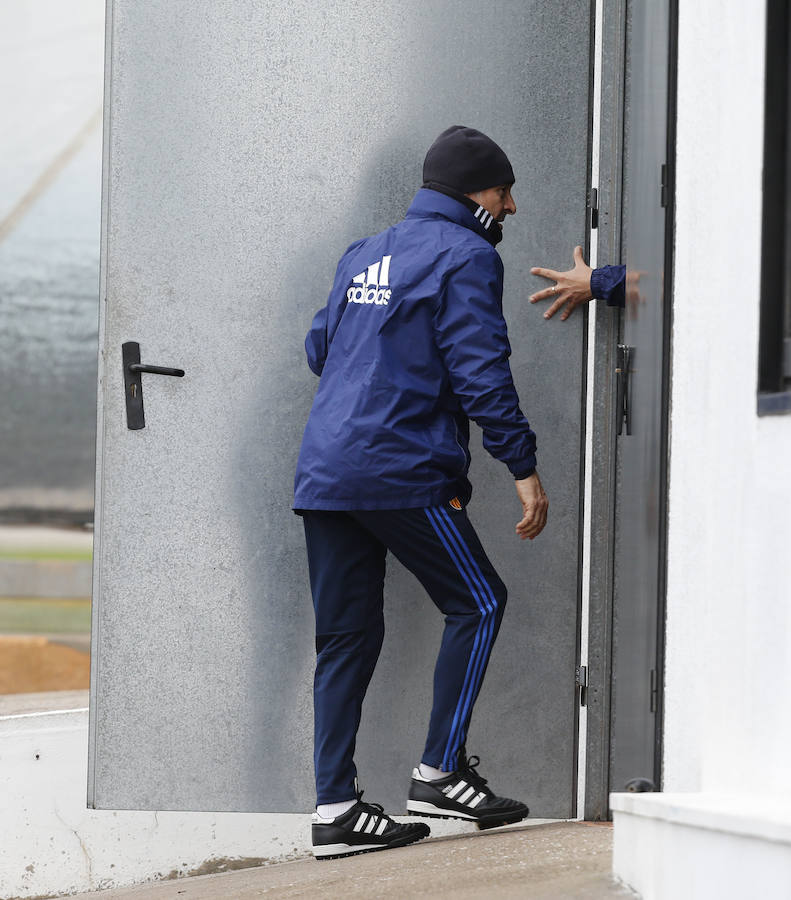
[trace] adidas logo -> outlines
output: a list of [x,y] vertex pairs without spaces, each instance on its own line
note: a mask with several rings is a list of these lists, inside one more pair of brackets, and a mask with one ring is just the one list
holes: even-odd
[[368,266],[366,270],[355,276],[352,280],[352,284],[346,292],[348,303],[387,305],[392,293],[389,287],[389,275],[391,255],[384,255],[381,260]]
[[373,833],[380,837],[387,827],[389,820],[385,815],[380,816],[370,813],[362,812],[359,816],[353,828],[353,832]]
[[479,205],[473,216],[478,219],[484,227],[487,231],[494,220],[493,216],[481,206]]
[[453,784],[449,785],[441,791],[450,799],[455,799],[457,803],[462,804],[474,809],[486,796],[485,792],[479,792],[473,787],[468,785],[466,781],[461,780]]

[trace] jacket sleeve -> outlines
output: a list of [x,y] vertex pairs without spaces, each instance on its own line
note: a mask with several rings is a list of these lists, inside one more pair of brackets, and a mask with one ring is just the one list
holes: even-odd
[[344,260],[347,254],[358,246],[363,241],[357,241],[349,246],[337,266],[332,290],[325,306],[316,313],[305,340],[305,348],[309,367],[319,377],[322,373],[332,339],[342,316],[345,306],[341,296],[345,287],[344,278],[345,267]]
[[508,359],[511,351],[502,309],[503,268],[499,255],[487,249],[470,255],[459,267],[452,269],[446,278],[434,319],[435,340],[449,375],[451,386],[465,413],[482,428],[484,449],[508,467],[515,478],[523,478],[533,473],[536,466],[536,438],[521,410]]
[[305,340],[305,346],[308,365],[315,375],[320,376],[323,370],[328,350],[327,322],[328,318],[329,300],[327,305],[319,310],[315,315]]
[[597,299],[604,299],[608,306],[625,307],[625,277],[626,267],[622,265],[613,265],[595,269],[591,276],[590,282],[592,296]]

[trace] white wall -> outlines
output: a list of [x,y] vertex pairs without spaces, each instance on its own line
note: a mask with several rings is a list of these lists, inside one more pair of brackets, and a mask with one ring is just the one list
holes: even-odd
[[756,417],[761,234],[764,68],[764,3],[709,0],[680,0],[677,169],[668,570],[664,790],[791,795],[788,759],[791,729],[791,416]]
[[0,824],[0,897],[33,897],[131,884],[176,875],[217,871],[307,855],[310,816],[86,810],[88,710],[81,710],[0,717],[0,793],[2,808]]
[[791,875],[791,826],[788,754],[791,732],[791,416],[757,417],[756,408],[761,243],[765,3],[752,0],[679,0],[679,28],[676,215],[671,413],[664,742],[664,793],[611,795],[615,823],[613,871],[647,900],[718,900],[786,896]]
[[[0,898],[33,898],[227,870],[310,856],[310,816],[293,814],[102,810],[86,809],[88,709],[78,709],[15,715],[0,715]],[[431,820],[432,835],[442,837],[476,830],[473,823]],[[540,824],[547,820],[535,819],[530,824]]]

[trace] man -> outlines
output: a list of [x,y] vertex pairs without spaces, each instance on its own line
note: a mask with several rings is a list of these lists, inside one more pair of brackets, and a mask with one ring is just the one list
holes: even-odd
[[464,509],[469,499],[469,418],[481,425],[485,448],[511,470],[523,513],[515,531],[521,539],[534,539],[545,526],[548,503],[536,471],[535,436],[521,411],[508,362],[510,351],[502,309],[503,266],[496,249],[505,217],[517,211],[510,189],[515,177],[505,152],[483,133],[457,125],[439,135],[424,158],[423,183],[402,222],[350,246],[339,263],[327,305],[316,315],[306,341],[308,364],[321,379],[305,431],[296,473],[294,507],[303,517],[316,621],[317,660],[314,689],[317,807],[312,832],[314,855],[329,858],[408,844],[429,834],[425,824],[400,825],[357,793],[353,755],[363,699],[384,639],[382,600],[386,553],[390,552],[415,574],[447,621],[435,669],[433,704],[423,758],[414,770],[407,807],[412,814],[466,819],[486,828],[521,820],[529,814],[525,804],[496,796],[476,770],[477,758],[466,756],[465,737],[506,603],[506,590],[485,553]]

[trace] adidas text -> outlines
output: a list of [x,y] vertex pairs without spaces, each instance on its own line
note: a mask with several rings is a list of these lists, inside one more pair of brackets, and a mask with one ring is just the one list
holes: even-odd
[[391,296],[391,290],[378,289],[372,288],[367,289],[360,287],[350,287],[346,294],[348,302],[361,303],[374,303],[378,305],[386,305]]

